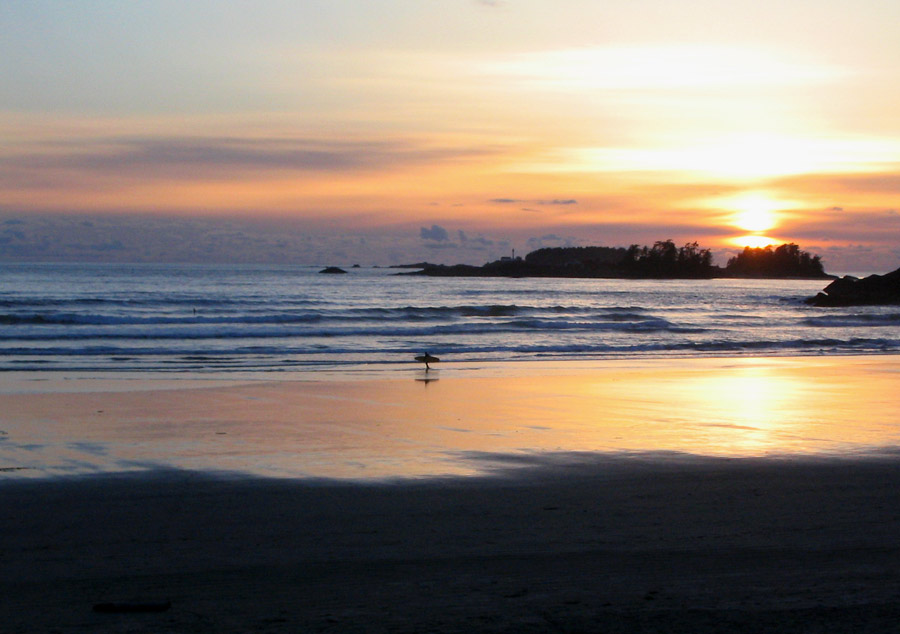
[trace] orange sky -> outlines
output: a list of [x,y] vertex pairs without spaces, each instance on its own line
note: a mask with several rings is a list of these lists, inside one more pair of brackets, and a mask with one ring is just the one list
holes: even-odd
[[[723,2],[478,0],[354,2],[339,0],[305,2],[87,3],[33,2],[0,9],[0,77],[0,258],[78,253],[66,240],[77,217],[81,245],[115,244],[115,231],[133,231],[139,218],[203,223],[212,232],[236,220],[248,234],[270,235],[275,227],[298,248],[312,235],[320,246],[307,254],[311,263],[350,240],[370,263],[389,263],[399,253],[441,261],[483,261],[517,247],[697,240],[724,255],[739,244],[791,241],[823,255],[828,270],[879,270],[900,266],[900,37],[900,4],[883,0],[774,2],[768,0]],[[163,257],[163,251],[123,241],[119,259]]]

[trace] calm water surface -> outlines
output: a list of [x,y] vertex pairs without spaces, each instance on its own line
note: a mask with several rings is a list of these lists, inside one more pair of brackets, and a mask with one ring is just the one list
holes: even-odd
[[652,281],[548,279],[431,278],[398,276],[393,269],[355,268],[346,275],[321,275],[316,268],[259,266],[6,264],[0,270],[0,370],[246,371],[392,369],[426,350],[448,361],[485,361],[625,358],[629,357],[854,354],[900,352],[900,307],[810,308],[801,301],[821,290],[827,282],[754,280]]

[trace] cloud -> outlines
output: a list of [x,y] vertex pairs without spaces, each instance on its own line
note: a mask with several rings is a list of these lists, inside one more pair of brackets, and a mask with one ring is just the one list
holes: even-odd
[[483,250],[487,247],[492,246],[496,243],[494,240],[488,238],[481,234],[471,238],[464,230],[458,230],[460,245],[472,249]]
[[29,181],[35,184],[46,183],[46,170],[55,170],[148,176],[163,176],[182,179],[203,175],[223,177],[236,171],[266,171],[343,172],[365,170],[381,170],[401,165],[432,164],[462,158],[487,155],[497,149],[470,147],[462,148],[425,146],[403,141],[350,141],[304,138],[170,137],[146,137],[122,136],[79,141],[63,140],[29,148],[20,154],[4,156],[7,176],[0,179],[12,185],[21,180],[24,174],[33,173]]
[[529,199],[507,198],[495,198],[490,200],[487,202],[498,204],[526,204],[549,205],[571,205],[578,204],[577,199]]
[[179,262],[287,263],[309,265],[367,263],[388,264],[409,261],[406,257],[390,261],[386,254],[394,247],[407,254],[422,246],[417,236],[322,232],[310,235],[309,227],[302,219],[288,218],[158,217],[151,214],[138,214],[126,216],[34,213],[24,226],[4,226],[4,218],[0,215],[0,261]]
[[773,180],[773,185],[787,190],[800,191],[816,194],[827,192],[882,194],[900,194],[900,173],[859,174],[855,173],[822,173],[796,176]]
[[527,246],[532,249],[537,249],[550,246],[553,247],[562,246],[567,247],[574,246],[577,241],[574,237],[563,237],[556,234],[547,234],[540,237],[532,237],[527,240]]
[[449,240],[449,234],[446,229],[438,225],[434,224],[431,228],[422,227],[420,230],[421,239],[439,242],[444,242]]
[[893,243],[900,239],[900,216],[892,209],[868,210],[852,210],[844,208],[832,208],[825,210],[806,214],[793,220],[786,221],[779,229],[796,240],[808,241],[824,241],[828,239],[843,242],[880,243],[890,236],[894,236]]
[[885,273],[896,269],[900,264],[900,250],[886,246],[878,245],[874,246],[861,244],[833,245],[811,243],[801,243],[801,248],[821,256],[826,272],[833,274],[847,274],[866,275],[872,273]]

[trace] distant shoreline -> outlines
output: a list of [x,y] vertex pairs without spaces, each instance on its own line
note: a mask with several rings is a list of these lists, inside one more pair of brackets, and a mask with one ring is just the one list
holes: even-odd
[[561,270],[547,270],[487,268],[487,265],[480,266],[460,264],[452,265],[424,263],[416,264],[392,265],[391,269],[421,269],[396,274],[406,276],[445,277],[544,278],[577,279],[611,279],[634,280],[648,279],[657,280],[751,279],[770,280],[831,280],[838,279],[837,275],[828,274],[812,276],[740,275],[727,273],[720,267],[715,267],[718,271],[710,275],[643,275],[609,271],[596,273],[572,272]]
[[448,265],[421,262],[414,265],[401,265],[393,268],[416,268],[421,270],[403,274],[439,277],[520,277],[627,279],[714,279],[718,278],[741,279],[836,279],[824,271],[820,258],[803,251],[795,244],[784,244],[776,248],[748,248],[729,260],[725,268],[714,264],[711,250],[701,248],[697,241],[680,247],[670,240],[656,242],[652,247],[633,245],[627,248],[598,246],[542,248],[528,253],[524,258],[513,255],[478,266],[462,264]]

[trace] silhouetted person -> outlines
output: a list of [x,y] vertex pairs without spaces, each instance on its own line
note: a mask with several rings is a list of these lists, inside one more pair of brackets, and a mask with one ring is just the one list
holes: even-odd
[[431,355],[427,351],[422,355],[414,357],[416,361],[425,363],[426,367],[426,372],[430,370],[430,363],[434,362],[438,362],[440,359]]

